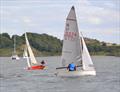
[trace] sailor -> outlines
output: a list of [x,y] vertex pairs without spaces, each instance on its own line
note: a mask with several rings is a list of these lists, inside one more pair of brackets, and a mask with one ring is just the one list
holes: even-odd
[[76,67],[74,63],[73,62],[69,64],[67,68],[69,71],[76,71]]
[[43,60],[42,59],[41,63],[44,67],[45,65],[45,61]]

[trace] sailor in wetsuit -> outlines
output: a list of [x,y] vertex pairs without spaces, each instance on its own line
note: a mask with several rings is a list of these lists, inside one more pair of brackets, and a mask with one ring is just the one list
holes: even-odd
[[73,62],[69,64],[67,68],[69,71],[76,71],[76,67],[74,63]]

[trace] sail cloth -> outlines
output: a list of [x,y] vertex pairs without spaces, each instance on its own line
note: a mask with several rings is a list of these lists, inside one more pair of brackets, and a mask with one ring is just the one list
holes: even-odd
[[30,59],[29,58],[28,53],[26,48],[25,50],[27,61],[28,67],[31,67]]
[[82,38],[81,36],[82,40],[83,47],[82,54],[82,58],[83,70],[94,70],[93,63],[89,53],[86,45],[82,35],[81,34]]
[[65,30],[64,34],[63,47],[62,51],[62,55],[61,59],[63,67],[64,66],[66,66],[70,63],[75,62],[76,64],[80,64],[80,62],[82,58],[81,50],[79,50],[83,47],[82,46],[80,42],[78,27],[76,17],[75,11],[74,7],[72,7],[67,17],[66,22]]
[[31,48],[27,37],[27,33],[25,33],[26,44],[27,46],[28,51],[30,58],[31,63],[33,64],[37,64],[37,62]]

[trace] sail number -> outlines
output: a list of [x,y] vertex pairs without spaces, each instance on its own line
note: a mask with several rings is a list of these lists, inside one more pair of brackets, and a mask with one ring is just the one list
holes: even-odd
[[67,40],[75,40],[75,39],[77,35],[77,33],[76,32],[72,32],[66,31],[64,35],[64,39]]

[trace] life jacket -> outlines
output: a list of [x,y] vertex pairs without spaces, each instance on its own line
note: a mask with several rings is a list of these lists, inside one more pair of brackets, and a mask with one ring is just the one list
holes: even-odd
[[75,71],[76,69],[76,68],[75,64],[71,63],[71,65],[70,63],[68,67],[69,71]]

